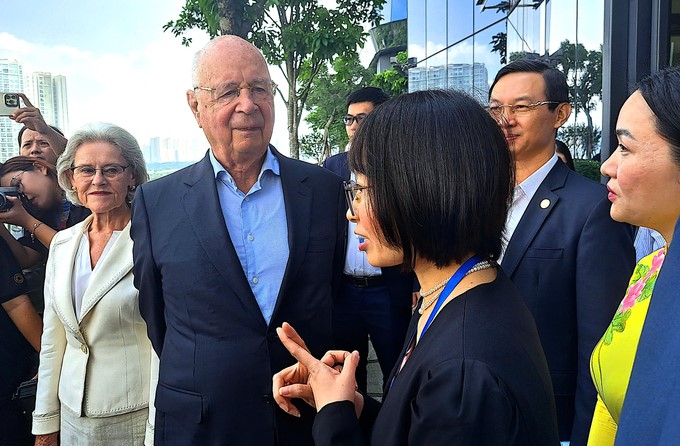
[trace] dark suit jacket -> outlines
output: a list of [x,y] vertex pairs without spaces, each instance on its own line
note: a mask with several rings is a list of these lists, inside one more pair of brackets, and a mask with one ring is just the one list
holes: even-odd
[[282,156],[272,148],[279,162],[287,219],[290,254],[277,302],[269,326],[265,322],[231,242],[219,203],[213,170],[207,155],[198,163],[138,188],[133,205],[132,229],[135,283],[140,291],[140,311],[147,323],[149,336],[160,359],[160,370],[155,402],[156,409],[155,444],[160,445],[311,445],[311,416],[297,419],[282,412],[272,401],[272,374],[293,363],[293,359],[278,340],[274,329],[287,320],[298,330],[315,356],[323,354],[332,344],[331,322],[332,284],[337,281],[338,264],[342,261],[342,212],[345,201],[340,179],[321,168]]
[[628,225],[614,222],[609,215],[610,206],[605,187],[574,172],[558,161],[541,184],[520,221],[508,245],[502,261],[503,268],[517,286],[534,317],[549,366],[554,389],[561,440],[571,439],[571,446],[586,445],[596,398],[596,392],[591,380],[589,362],[592,351],[606,329],[625,291],[635,264],[632,228]]
[[[513,446],[555,446],[559,444],[554,404],[548,369],[533,319],[514,286],[501,270],[494,282],[478,286],[454,299],[444,306],[414,349],[405,365],[385,392],[382,407],[369,397],[358,422],[351,403],[332,403],[321,409],[314,424],[314,436],[317,446],[370,444],[376,446],[418,445]],[[416,329],[420,315],[415,312],[402,353],[402,358]],[[400,360],[389,378],[390,383],[400,365]]]
[[680,410],[680,332],[677,325],[680,318],[680,220],[675,229],[674,235],[655,285],[639,343],[618,427],[615,445],[620,446],[653,445],[658,446],[674,446],[680,444],[680,424],[678,417]]
[[[414,274],[405,274],[401,272],[401,266],[387,267],[380,269],[391,297],[398,303],[410,308],[411,304],[411,292],[419,290],[417,284]],[[326,159],[323,163],[323,167],[339,175],[343,180],[347,181],[351,178],[347,158],[348,152],[341,152]],[[347,221],[345,218],[345,227],[344,231],[345,237],[345,250],[347,245]]]

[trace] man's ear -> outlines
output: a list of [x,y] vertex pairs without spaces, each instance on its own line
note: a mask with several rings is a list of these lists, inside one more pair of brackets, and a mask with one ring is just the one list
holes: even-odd
[[572,108],[571,104],[567,102],[558,105],[556,109],[554,128],[557,129],[566,123],[571,114]]
[[199,127],[199,128],[203,128],[202,127],[200,116],[199,106],[195,91],[191,90],[187,90],[186,94],[187,102],[196,121]]

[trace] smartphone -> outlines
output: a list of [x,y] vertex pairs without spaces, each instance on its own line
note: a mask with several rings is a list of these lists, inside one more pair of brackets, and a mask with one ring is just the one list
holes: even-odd
[[18,94],[14,93],[0,93],[0,116],[9,116],[13,114],[20,106],[20,98]]

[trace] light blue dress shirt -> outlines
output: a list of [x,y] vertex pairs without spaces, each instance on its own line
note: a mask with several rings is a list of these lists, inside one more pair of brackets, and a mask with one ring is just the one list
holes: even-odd
[[289,257],[288,234],[283,191],[278,160],[268,148],[258,179],[247,195],[239,190],[233,178],[216,159],[211,149],[209,155],[215,174],[217,191],[221,207],[230,237],[243,269],[266,323],[269,324],[276,303]]

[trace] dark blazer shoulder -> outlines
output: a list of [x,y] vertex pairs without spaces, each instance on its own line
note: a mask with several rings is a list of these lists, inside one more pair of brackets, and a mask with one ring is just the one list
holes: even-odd
[[323,167],[348,180],[350,176],[348,161],[348,152],[341,152],[326,159],[323,163]]

